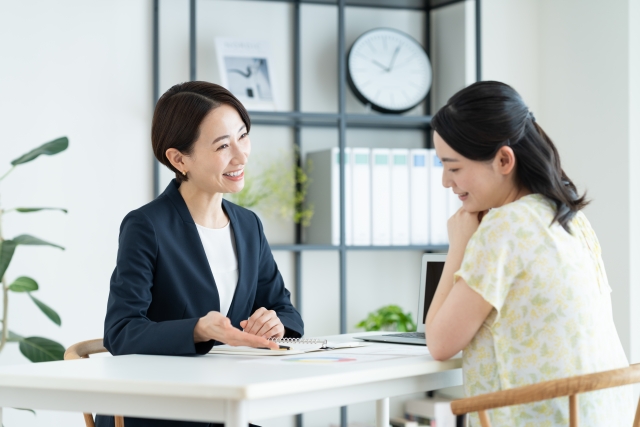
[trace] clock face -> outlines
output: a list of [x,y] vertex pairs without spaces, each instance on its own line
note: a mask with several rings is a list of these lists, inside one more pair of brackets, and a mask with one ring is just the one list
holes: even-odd
[[365,33],[356,40],[349,51],[347,62],[348,74],[348,83],[357,98],[365,104],[370,104],[372,109],[386,113],[400,113],[410,110],[424,100],[430,88],[432,77],[430,62],[424,49],[417,41],[408,35],[399,31],[390,29],[376,29]]

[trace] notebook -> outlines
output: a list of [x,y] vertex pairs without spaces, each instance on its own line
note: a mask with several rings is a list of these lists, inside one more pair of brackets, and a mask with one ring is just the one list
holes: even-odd
[[354,337],[366,341],[418,345],[424,346],[426,344],[425,333],[425,318],[441,277],[446,259],[446,254],[442,253],[429,253],[423,255],[422,261],[421,276],[418,303],[418,315],[416,320],[417,328],[417,332],[407,332],[392,334]]
[[320,351],[327,351],[337,349],[360,347],[368,345],[362,342],[347,342],[333,343],[326,340],[318,339],[282,338],[284,339],[273,339],[269,340],[280,344],[281,350],[274,350],[263,348],[257,348],[242,346],[236,346],[222,345],[213,347],[208,354],[222,354],[233,355],[256,356],[283,356],[301,354]]

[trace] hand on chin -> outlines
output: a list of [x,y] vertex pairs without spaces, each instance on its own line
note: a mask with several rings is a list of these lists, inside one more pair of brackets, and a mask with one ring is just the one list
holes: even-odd
[[452,216],[448,220],[447,225],[449,240],[450,250],[453,248],[458,248],[462,249],[466,247],[471,237],[478,228],[483,217],[488,211],[480,211],[470,212],[465,209],[465,207],[462,207]]

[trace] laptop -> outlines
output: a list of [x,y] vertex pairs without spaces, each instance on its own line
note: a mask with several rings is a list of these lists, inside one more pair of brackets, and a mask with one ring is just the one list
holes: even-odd
[[425,318],[441,277],[447,255],[442,253],[436,254],[423,254],[422,262],[417,315],[416,322],[417,328],[417,332],[408,332],[391,334],[354,337],[361,340],[374,342],[395,343],[401,344],[426,345],[425,332]]

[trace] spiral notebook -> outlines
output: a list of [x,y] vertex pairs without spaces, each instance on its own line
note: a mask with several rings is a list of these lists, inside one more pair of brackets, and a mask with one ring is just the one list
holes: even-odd
[[269,339],[279,344],[282,349],[274,350],[263,348],[255,348],[243,346],[232,346],[226,345],[214,346],[208,354],[222,354],[233,355],[256,356],[282,356],[300,354],[321,351],[328,351],[338,349],[361,347],[368,345],[362,342],[349,342],[331,343],[326,340],[318,339],[290,338],[284,338],[280,339]]

